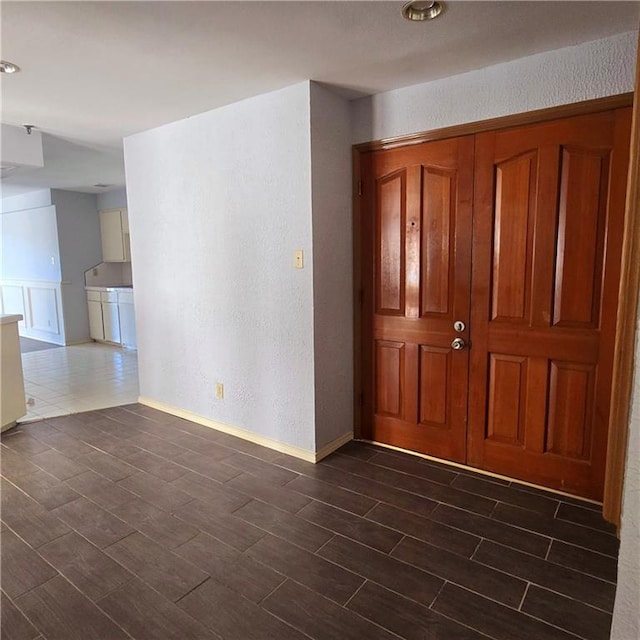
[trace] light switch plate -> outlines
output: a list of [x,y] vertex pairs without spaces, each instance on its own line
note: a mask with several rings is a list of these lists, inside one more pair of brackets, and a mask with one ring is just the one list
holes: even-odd
[[294,268],[299,269],[303,269],[304,265],[303,250],[299,249],[294,251]]

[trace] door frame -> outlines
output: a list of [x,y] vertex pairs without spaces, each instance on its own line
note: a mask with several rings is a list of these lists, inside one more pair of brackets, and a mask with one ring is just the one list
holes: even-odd
[[[629,213],[640,205],[640,167],[637,161],[630,165],[623,243],[622,270],[616,337],[616,353],[623,356],[616,358],[612,380],[612,408],[609,421],[609,446],[607,461],[604,512],[606,518],[619,525],[621,492],[632,382],[636,316],[640,283],[640,222]],[[362,156],[367,153],[490,131],[628,107],[634,104],[634,92],[564,105],[423,132],[352,145],[353,169],[353,269],[354,331],[354,438],[361,438],[363,388],[362,379],[362,293],[364,284],[361,261],[361,222],[363,213],[361,209],[362,182],[361,173]],[[634,116],[633,148],[640,146],[640,118],[636,104]],[[626,294],[621,290],[624,284]]]

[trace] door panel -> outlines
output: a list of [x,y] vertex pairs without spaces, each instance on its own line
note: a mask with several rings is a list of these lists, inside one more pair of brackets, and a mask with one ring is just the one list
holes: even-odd
[[399,418],[402,418],[402,404],[404,381],[404,344],[400,343],[380,340],[376,342],[376,356],[375,360],[376,378],[376,414]]
[[536,153],[529,153],[515,158],[510,158],[496,166],[495,218],[493,236],[493,285],[492,318],[526,322],[530,304],[531,264],[530,259],[534,227],[532,219],[535,215],[534,187],[536,182]]
[[465,459],[467,409],[468,351],[452,351],[451,343],[456,334],[453,328],[454,319],[469,324],[470,268],[473,139],[468,137],[418,145],[414,147],[368,154],[363,160],[364,181],[362,235],[363,289],[363,435],[368,438],[460,461]]
[[376,217],[378,224],[376,242],[377,313],[384,314],[404,315],[405,293],[405,244],[404,240],[406,195],[406,176],[403,170],[378,181],[378,191]]
[[630,128],[628,109],[477,135],[476,142],[473,262],[469,447],[468,462],[474,466],[597,499],[602,497],[611,379],[611,352],[614,338],[623,214],[624,187],[618,175],[626,175],[628,147],[621,132]]

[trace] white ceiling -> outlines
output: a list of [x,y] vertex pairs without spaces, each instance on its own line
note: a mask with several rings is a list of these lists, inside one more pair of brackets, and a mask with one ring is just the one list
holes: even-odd
[[353,98],[418,83],[638,28],[639,2],[447,2],[444,14],[432,23],[410,23],[401,17],[402,2],[337,1],[257,2],[38,2],[1,0],[1,58],[20,65],[22,73],[2,77],[2,122],[11,125],[34,124],[44,133],[45,168],[5,178],[2,182],[3,195],[47,186],[90,191],[95,183],[123,184],[121,141],[124,136],[308,79],[331,84]]

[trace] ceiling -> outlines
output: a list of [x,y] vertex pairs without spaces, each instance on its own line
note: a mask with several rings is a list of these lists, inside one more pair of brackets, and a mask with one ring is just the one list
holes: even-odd
[[20,65],[21,73],[2,77],[2,122],[9,125],[35,124],[42,133],[46,167],[2,178],[3,196],[37,188],[51,187],[98,192],[95,184],[123,185],[122,137],[308,79],[332,85],[351,98],[403,87],[550,50],[637,29],[640,12],[639,2],[484,2],[447,2],[445,12],[434,22],[410,23],[401,17],[402,2],[337,1],[187,2],[38,2],[1,0],[1,58]]

